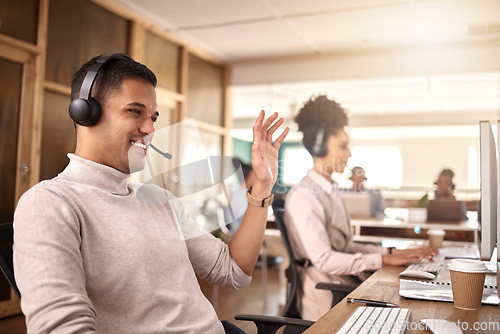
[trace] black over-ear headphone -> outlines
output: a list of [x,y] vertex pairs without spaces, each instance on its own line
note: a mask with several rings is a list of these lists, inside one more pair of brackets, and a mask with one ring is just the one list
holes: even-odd
[[434,184],[435,185],[437,186],[439,178],[441,175],[445,175],[449,177],[450,178],[451,186],[451,190],[455,190],[455,185],[453,181],[454,176],[454,172],[450,169],[446,169],[445,167],[439,174]]
[[313,156],[320,157],[325,157],[328,151],[326,146],[324,142],[324,136],[325,130],[323,127],[317,134],[315,143],[313,147]]
[[71,118],[78,124],[84,126],[94,126],[98,121],[101,114],[101,109],[98,101],[92,98],[91,95],[92,88],[96,77],[101,66],[112,59],[120,59],[134,60],[129,56],[122,53],[107,53],[99,57],[86,75],[83,81],[78,98],[74,99],[69,106],[69,113]]
[[[456,187],[454,183],[452,182],[451,186],[451,190],[455,190]],[[438,181],[434,182],[434,186],[435,184],[437,186],[438,183],[436,182]]]

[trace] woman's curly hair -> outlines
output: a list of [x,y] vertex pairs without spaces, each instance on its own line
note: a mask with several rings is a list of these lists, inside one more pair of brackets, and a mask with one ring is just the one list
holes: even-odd
[[330,135],[336,135],[339,130],[344,128],[348,123],[348,117],[343,107],[333,100],[328,99],[325,95],[318,95],[320,96],[310,98],[300,110],[295,119],[298,125],[299,131],[303,132],[303,144],[310,154],[313,155],[313,149],[316,139],[317,134],[321,131],[324,131],[323,140],[323,144]]

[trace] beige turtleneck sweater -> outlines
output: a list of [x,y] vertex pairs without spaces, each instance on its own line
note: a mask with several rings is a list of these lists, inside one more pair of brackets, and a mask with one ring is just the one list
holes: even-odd
[[223,329],[212,306],[200,290],[196,275],[214,283],[239,288],[249,284],[251,278],[242,271],[231,257],[227,245],[205,232],[191,219],[180,201],[160,187],[128,183],[129,175],[112,168],[70,154],[70,163],[58,177],[38,184],[24,194],[18,204],[14,219],[14,266],[16,279],[22,295],[21,303],[29,333],[224,333]]

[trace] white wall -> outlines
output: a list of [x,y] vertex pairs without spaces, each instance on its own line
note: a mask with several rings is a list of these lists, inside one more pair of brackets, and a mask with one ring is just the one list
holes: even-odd
[[[361,52],[322,54],[311,56],[239,61],[232,64],[232,85],[239,86],[267,83],[268,85],[303,81],[326,80],[340,80],[444,74],[496,72],[500,69],[500,42],[476,42],[438,47],[377,50]],[[455,182],[457,189],[474,190],[476,194],[479,189],[478,180],[469,180],[471,168],[469,161],[469,147],[474,146],[479,153],[479,120],[497,121],[497,108],[466,110],[462,108],[446,110],[447,112],[427,111],[391,113],[361,114],[350,115],[350,124],[355,131],[359,127],[371,127],[376,129],[371,136],[351,136],[351,146],[395,146],[399,148],[403,161],[403,187],[425,187],[431,189],[438,173],[444,167],[452,168],[455,172]],[[467,134],[456,130],[452,135],[435,133],[423,135],[386,136],[383,130],[410,127],[420,127],[423,133],[430,127],[469,127]],[[293,132],[289,137],[293,141],[300,140]],[[380,164],[385,163],[384,157],[380,157]],[[478,170],[479,157],[475,168]]]
[[416,48],[408,48],[345,53],[323,54],[311,56],[251,60],[232,63],[232,72],[231,85],[238,85],[323,80],[332,80],[421,75],[436,74],[498,71],[500,67],[500,44],[497,40],[492,42],[474,42],[466,44]]
[[[442,168],[450,168],[454,170],[455,174],[455,182],[457,189],[470,188],[468,179],[469,167],[468,158],[470,146],[476,146],[479,153],[478,138],[467,137],[459,138],[451,138],[435,137],[433,138],[413,138],[379,139],[375,138],[367,139],[352,139],[351,146],[353,148],[360,146],[366,147],[389,146],[395,146],[400,150],[403,162],[403,174],[402,187],[433,187],[433,183],[436,179],[437,175]],[[384,157],[380,157],[380,163],[385,164]]]

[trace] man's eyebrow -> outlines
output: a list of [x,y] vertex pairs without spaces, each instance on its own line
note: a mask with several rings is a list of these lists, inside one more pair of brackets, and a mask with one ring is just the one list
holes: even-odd
[[138,107],[145,108],[147,107],[143,104],[138,102],[130,102],[132,103],[128,103],[127,106],[133,106]]

